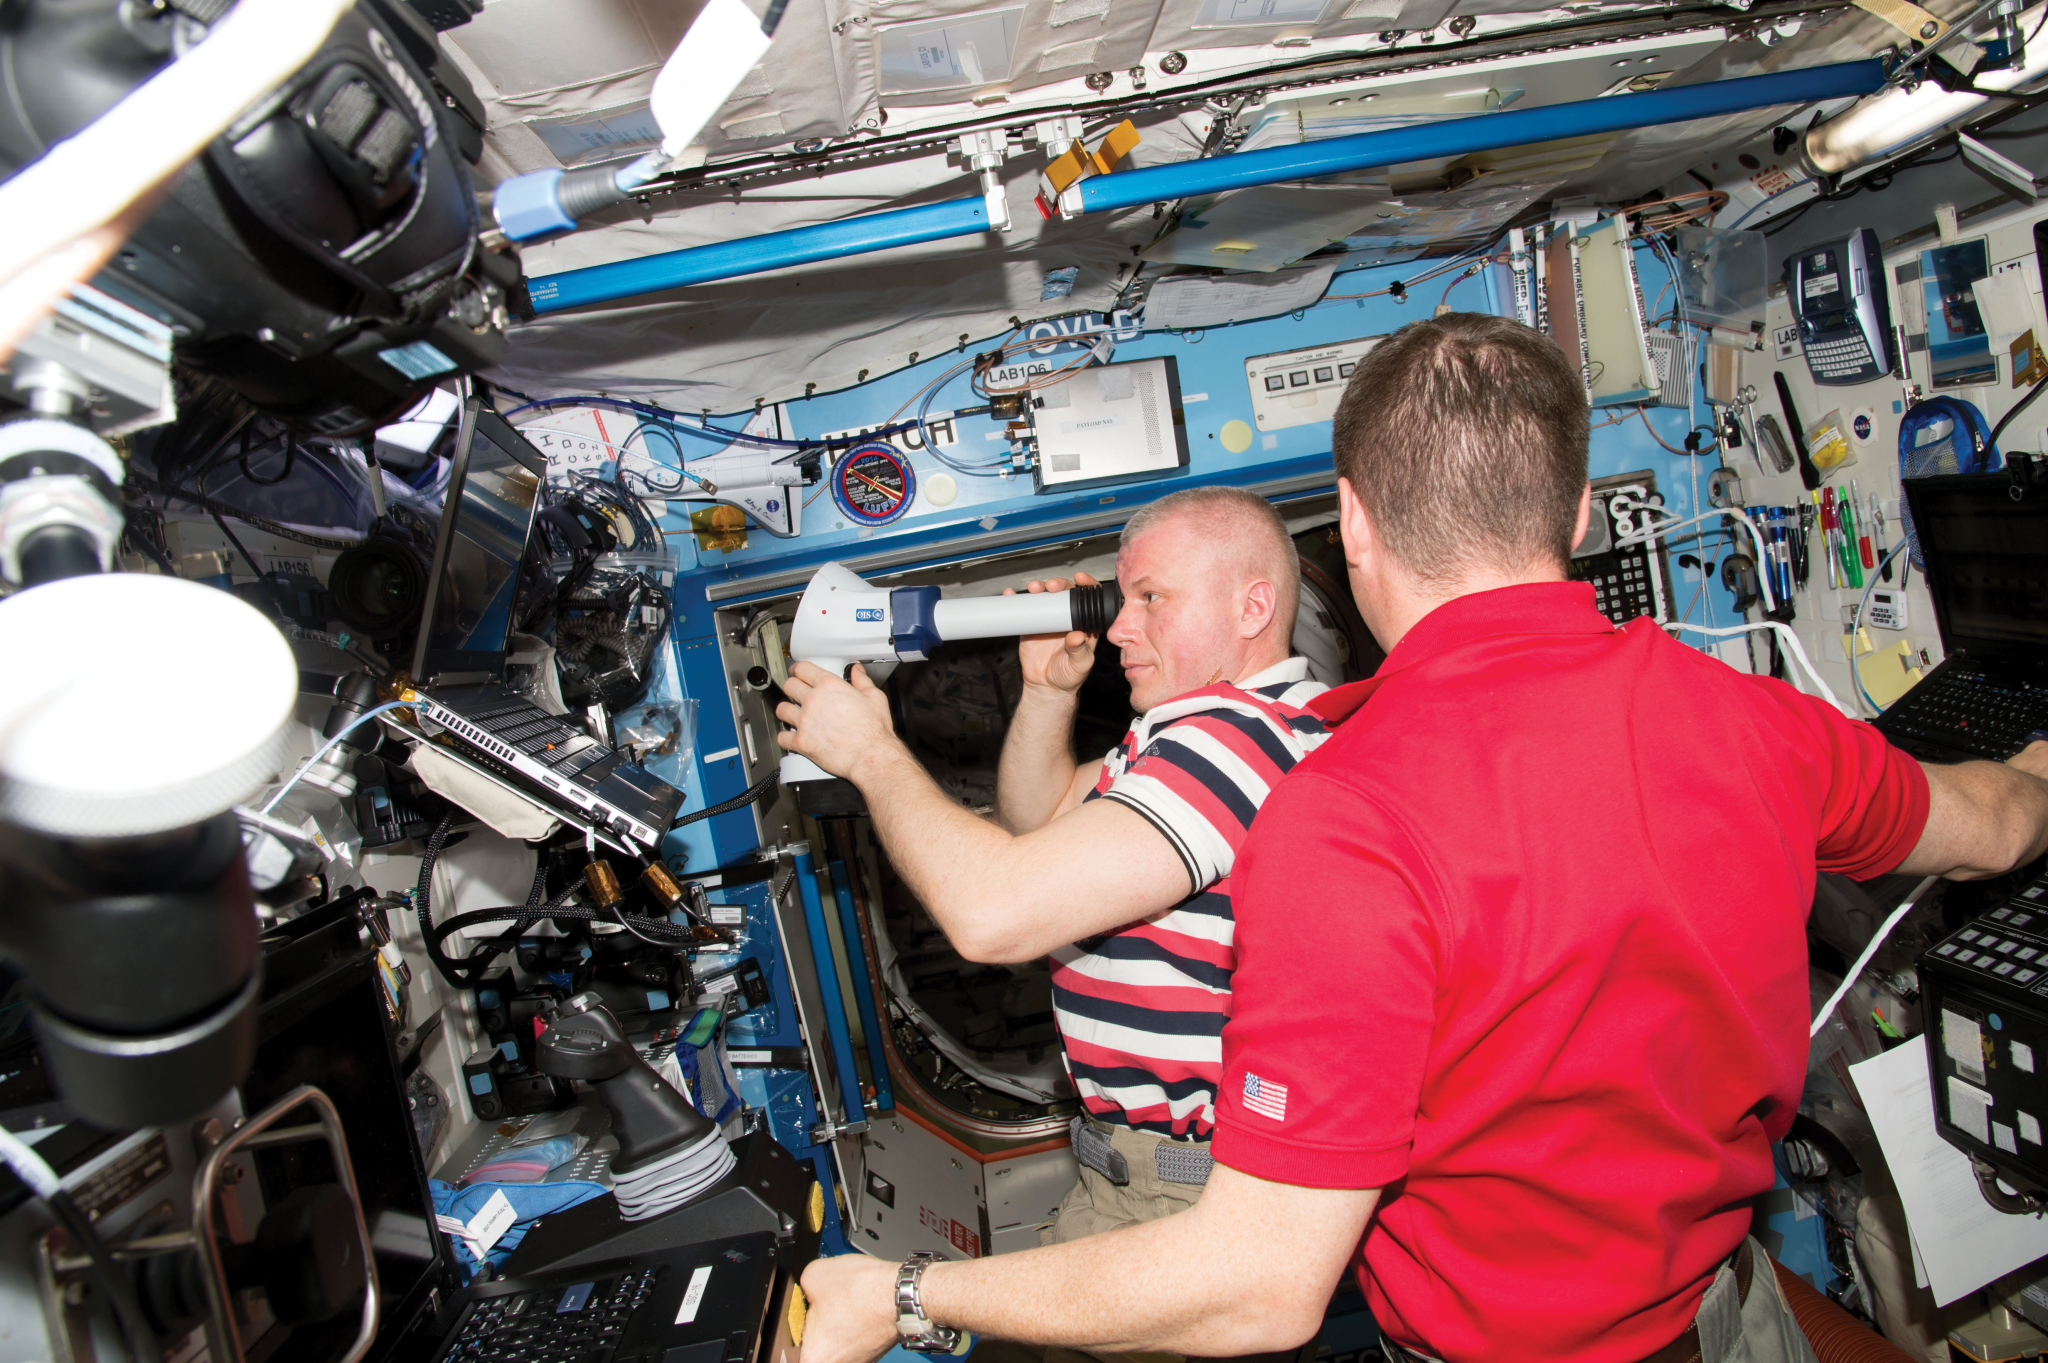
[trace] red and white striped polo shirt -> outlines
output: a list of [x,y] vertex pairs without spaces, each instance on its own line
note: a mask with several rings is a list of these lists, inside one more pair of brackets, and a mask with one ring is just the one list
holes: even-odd
[[1089,1113],[1105,1121],[1171,1136],[1209,1136],[1221,1070],[1221,1033],[1230,1013],[1230,982],[1236,959],[1229,881],[1238,848],[1271,788],[1327,736],[1322,721],[1303,707],[1327,687],[1308,678],[1306,659],[1292,658],[1236,684],[1220,683],[1166,701],[1140,717],[1104,762],[1102,774],[1087,799],[1111,798],[1141,813],[1178,852],[1190,876],[1190,897],[1153,917],[1053,953],[1053,1002],[1070,1075]]

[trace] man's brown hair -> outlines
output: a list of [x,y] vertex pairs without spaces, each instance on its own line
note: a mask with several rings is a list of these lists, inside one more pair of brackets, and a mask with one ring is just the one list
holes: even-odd
[[1580,374],[1550,337],[1515,321],[1483,314],[1454,313],[1409,324],[1376,345],[1356,367],[1333,420],[1336,472],[1349,482],[1391,555],[1425,583],[1456,580],[1477,567],[1518,571],[1535,563],[1568,561],[1580,497],[1588,479],[1588,407]]

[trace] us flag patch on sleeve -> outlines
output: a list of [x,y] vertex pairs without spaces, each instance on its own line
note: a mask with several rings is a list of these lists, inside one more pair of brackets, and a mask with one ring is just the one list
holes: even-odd
[[1288,1096],[1287,1086],[1260,1077],[1247,1070],[1243,1082],[1243,1102],[1248,1109],[1276,1121],[1284,1121]]

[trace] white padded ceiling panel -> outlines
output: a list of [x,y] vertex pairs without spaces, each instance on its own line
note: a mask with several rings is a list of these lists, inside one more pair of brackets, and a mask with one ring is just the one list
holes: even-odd
[[448,36],[482,69],[498,93],[515,95],[576,85],[658,65],[673,48],[696,4],[640,3],[636,0],[492,0],[476,18]]
[[[514,329],[500,377],[537,395],[601,389],[725,412],[883,374],[922,355],[984,345],[1018,318],[1107,307],[1161,225],[1148,209],[1044,223],[1029,202],[1044,155],[1032,149],[1002,168],[1016,229],[739,278],[542,318]],[[1401,57],[1425,55],[1419,33],[1453,14],[1497,14],[1516,0],[1170,0],[1079,0],[793,0],[771,51],[714,120],[703,147],[714,160],[815,136],[837,143],[975,116],[1026,124],[1033,104],[1084,114],[1096,98],[1077,78],[1095,70],[1117,75],[1107,99],[1128,93],[1128,67],[1188,48],[1191,78],[1299,59],[1297,36],[1376,50],[1379,31],[1402,28]],[[1216,224],[1285,258],[1340,230],[1353,262],[1405,259],[1486,240],[1531,201],[1597,193],[1603,203],[1652,189],[1788,115],[1781,110],[1363,172],[1317,195],[1345,205],[1328,228],[1292,233],[1308,194],[1217,201]],[[646,132],[644,106],[652,74],[696,0],[492,0],[484,20],[444,35],[486,99],[492,121],[482,182],[559,160],[625,154]],[[1293,89],[1248,113],[1248,150],[1364,130],[1375,121],[1464,115],[1588,98],[1629,79],[1703,80],[1865,55],[1886,40],[1876,20],[1855,14],[1771,50],[1711,32],[1567,48]],[[746,184],[741,192],[672,193],[610,211],[587,230],[522,252],[529,276],[976,193],[972,175],[937,153],[913,152]],[[1159,105],[1135,115],[1144,137],[1128,164],[1153,165],[1197,155],[1209,122]],[[1173,259],[1215,257],[1192,230],[1161,244],[1147,277]],[[1070,266],[1080,271],[1069,297],[1050,285]],[[1526,7],[1516,15],[1533,26],[1563,14]]]
[[826,0],[835,62],[848,96],[847,125],[870,126],[879,109],[989,101],[1102,70],[1125,70],[1143,61],[1158,9],[1156,0],[855,0]]
[[[486,103],[491,128],[487,141],[512,171],[589,164],[638,154],[659,142],[647,102],[654,77],[698,8],[695,0],[493,0],[483,16],[442,36]],[[823,0],[791,0],[771,49],[697,139],[707,156],[715,158],[806,138],[844,134],[843,103],[831,58]]]
[[1149,46],[1152,51],[1241,47],[1255,50],[1265,47],[1273,58],[1282,55],[1271,47],[1298,44],[1305,39],[1373,35],[1395,28],[1416,32],[1432,28],[1448,14],[1456,0],[1164,0]]

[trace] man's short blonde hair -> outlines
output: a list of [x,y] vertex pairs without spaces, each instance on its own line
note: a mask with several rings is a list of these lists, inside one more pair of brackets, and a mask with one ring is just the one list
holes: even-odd
[[1144,506],[1129,519],[1120,535],[1120,549],[1148,530],[1167,522],[1190,521],[1200,528],[1220,567],[1235,574],[1237,584],[1260,577],[1273,583],[1276,589],[1276,617],[1284,631],[1290,636],[1300,597],[1299,555],[1281,517],[1270,503],[1253,493],[1232,487],[1200,487],[1177,491]]

